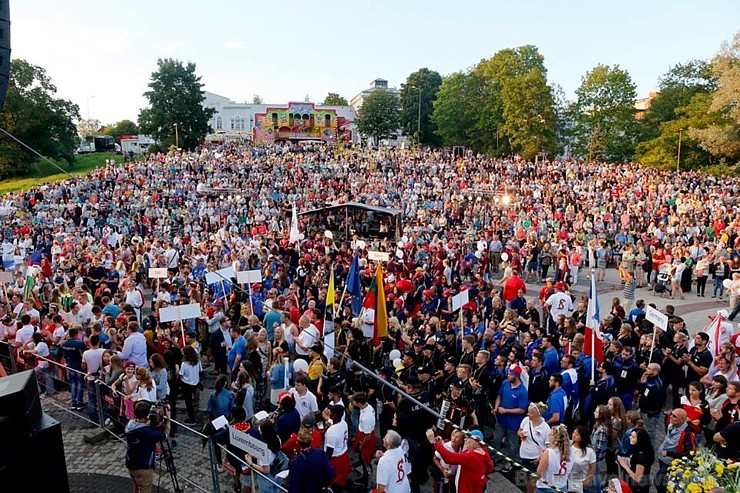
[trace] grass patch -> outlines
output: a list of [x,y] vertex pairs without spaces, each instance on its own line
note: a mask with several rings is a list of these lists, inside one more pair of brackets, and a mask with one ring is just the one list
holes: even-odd
[[[30,166],[28,171],[25,176],[16,177],[0,181],[0,194],[27,190],[45,183],[53,182],[67,179],[69,176],[61,171],[45,160],[38,160],[35,166]],[[73,175],[83,175],[97,168],[105,165],[106,159],[114,159],[117,163],[123,161],[123,156],[112,153],[90,153],[76,156],[76,160],[71,166],[65,161],[51,160],[56,164]]]

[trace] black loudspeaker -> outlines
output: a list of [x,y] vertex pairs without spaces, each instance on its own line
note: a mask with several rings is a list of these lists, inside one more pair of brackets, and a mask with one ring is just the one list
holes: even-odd
[[10,48],[10,25],[9,0],[0,0],[0,111],[2,111],[6,99],[6,95],[9,82],[11,49]]
[[36,427],[42,416],[42,411],[35,373],[30,370],[0,378],[0,438],[5,439],[12,439],[29,435]]
[[34,427],[30,435],[18,441],[10,441],[0,440],[0,483],[3,491],[14,492],[18,491],[66,493],[70,492],[69,482],[67,473],[61,424],[46,414],[42,414],[41,418]]

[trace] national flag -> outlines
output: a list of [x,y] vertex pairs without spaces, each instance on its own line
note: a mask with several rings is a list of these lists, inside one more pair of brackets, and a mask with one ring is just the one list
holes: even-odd
[[296,207],[294,202],[292,208],[292,214],[290,231],[289,236],[289,243],[298,243],[301,239],[301,235],[298,226],[298,220]]
[[[600,329],[600,319],[601,321],[595,278],[592,274],[591,279],[591,287],[589,295],[589,299],[586,320],[586,325],[584,343],[584,353],[591,356],[600,364],[604,363],[603,344],[603,336]],[[592,377],[593,375],[593,367],[592,369]]]
[[387,311],[385,294],[384,290],[382,265],[380,262],[376,269],[375,275],[373,279],[369,290],[363,304],[364,308],[373,309],[375,314],[374,321],[373,342],[376,347],[380,343],[380,339],[387,336]]
[[36,251],[31,253],[28,260],[28,264],[29,266],[36,265],[40,265],[42,262],[42,250],[38,250]]
[[722,351],[721,345],[722,333],[722,326],[725,319],[723,318],[721,314],[718,314],[713,320],[707,332],[710,335],[709,348],[716,362],[716,358]]
[[360,273],[358,255],[357,250],[355,252],[353,260],[347,276],[347,291],[351,296],[351,303],[353,315],[357,317],[360,313],[362,306],[362,296],[360,280]]
[[334,314],[335,294],[334,273],[332,269],[330,276],[328,289],[325,302],[325,309],[323,329],[324,337],[324,353],[328,360],[334,356],[335,335]]
[[33,275],[31,274],[31,270],[29,267],[29,271],[26,276],[26,280],[24,284],[23,295],[23,301],[28,300],[33,298],[32,293],[33,293],[33,289],[35,285],[35,281]]

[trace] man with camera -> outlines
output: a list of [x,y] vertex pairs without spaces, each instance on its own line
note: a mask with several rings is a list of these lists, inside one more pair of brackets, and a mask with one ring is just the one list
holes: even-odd
[[126,425],[125,432],[128,448],[126,456],[126,466],[133,481],[135,493],[150,493],[152,488],[155,460],[155,451],[157,443],[165,440],[169,433],[170,424],[169,413],[169,408],[165,406],[161,415],[153,408],[152,404],[146,401],[137,401],[134,407],[135,420],[131,421]]

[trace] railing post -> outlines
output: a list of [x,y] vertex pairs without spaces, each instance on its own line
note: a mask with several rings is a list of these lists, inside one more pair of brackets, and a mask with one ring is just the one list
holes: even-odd
[[106,414],[104,413],[103,402],[103,398],[101,392],[102,382],[99,380],[95,380],[94,384],[96,391],[96,400],[98,419],[99,424],[101,428],[105,429],[105,424]]
[[221,493],[220,475],[217,469],[218,464],[215,448],[218,445],[209,437],[207,441],[209,453],[209,460],[214,493]]

